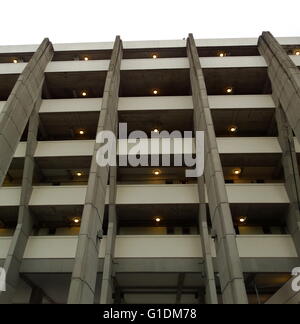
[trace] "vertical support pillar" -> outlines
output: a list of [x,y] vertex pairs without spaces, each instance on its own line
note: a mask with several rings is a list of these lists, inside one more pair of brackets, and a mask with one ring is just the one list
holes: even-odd
[[299,256],[300,256],[300,186],[299,172],[297,158],[294,144],[294,140],[293,133],[288,123],[284,112],[280,105],[276,109],[276,118],[278,129],[278,140],[282,150],[282,164],[284,172],[285,180],[285,185],[290,202],[287,218],[287,225],[288,229],[292,236]]
[[18,79],[3,109],[0,114],[0,185],[1,187],[23,132],[36,103],[41,98],[41,91],[44,80],[44,72],[47,65],[52,58],[53,54],[53,48],[51,43],[46,37],[43,41],[28,63]]
[[26,151],[23,174],[21,194],[19,211],[18,212],[18,222],[10,246],[8,254],[5,261],[4,268],[6,271],[7,277],[6,292],[0,292],[0,304],[6,304],[11,303],[19,281],[19,273],[24,253],[28,239],[32,231],[34,220],[29,209],[29,203],[32,191],[32,186],[35,163],[34,159],[34,155],[37,145],[37,136],[39,124],[39,111],[41,103],[41,97],[37,102],[29,120],[29,124],[27,142]]
[[[98,259],[100,242],[102,235],[102,230],[105,201],[109,170],[109,166],[103,167],[98,166],[96,160],[96,154],[101,145],[100,143],[95,143],[90,171],[86,196],[78,242],[68,299],[69,304],[94,304],[95,289],[98,267]],[[102,105],[97,129],[97,133],[106,130],[114,131],[116,123],[117,116],[118,96],[120,80],[120,68],[122,56],[122,42],[119,36],[117,36],[114,45],[112,56],[107,74],[103,96]]]
[[178,274],[178,277],[177,290],[175,304],[180,304],[181,302],[182,296],[182,292],[184,284],[185,278],[185,274],[186,273],[182,272]]
[[187,41],[187,51],[190,64],[190,72],[194,109],[194,120],[195,130],[205,130],[205,167],[204,174],[208,197],[212,225],[217,235],[216,244],[218,270],[220,275],[221,290],[224,304],[247,304],[248,302],[243,276],[242,268],[239,256],[236,239],[236,234],[233,225],[224,179],[223,172],[219,155],[207,94],[204,78],[193,35],[189,34]]
[[278,139],[283,152],[282,159],[282,163],[284,172],[286,189],[290,200],[289,213],[288,212],[287,226],[293,237],[298,254],[300,255],[300,214],[299,210],[300,204],[300,186],[298,164],[295,150],[292,129],[300,143],[300,72],[298,68],[293,62],[282,46],[278,42],[270,32],[263,32],[258,41],[258,48],[261,54],[265,59],[268,65],[268,73],[272,86],[272,94],[276,107],[276,118],[278,129]]
[[258,41],[258,48],[260,53],[266,61],[268,66],[268,73],[272,87],[273,97],[275,96],[283,110],[289,123],[300,143],[300,72],[297,66],[295,65],[286,52],[270,32],[263,32]]
[[104,260],[103,270],[101,291],[100,300],[100,304],[112,304],[113,298],[114,284],[113,275],[114,271],[113,266],[113,262],[115,246],[117,227],[117,222],[116,203],[115,205],[116,197],[117,167],[111,167],[110,170],[109,198],[109,218],[107,235],[106,242],[106,248]]
[[199,208],[199,219],[198,219],[200,234],[204,263],[206,285],[205,286],[205,304],[218,304],[218,301],[216,287],[213,263],[211,249],[211,243],[209,234],[208,230],[206,209],[205,192],[204,180],[203,176],[198,178],[198,183],[199,203],[200,201]]

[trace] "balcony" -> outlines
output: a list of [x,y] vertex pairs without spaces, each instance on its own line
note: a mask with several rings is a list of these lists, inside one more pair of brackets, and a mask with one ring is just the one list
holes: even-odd
[[[201,242],[199,235],[180,235],[166,236],[162,235],[148,236],[137,235],[133,236],[127,235],[125,236],[117,236],[115,254],[115,259],[130,258],[177,258],[181,259],[198,258],[202,258]],[[297,253],[293,241],[290,235],[268,235],[264,236],[248,235],[243,236],[237,236],[237,241],[239,253],[241,258],[297,258]],[[71,259],[75,257],[78,236],[40,236],[38,237],[30,237],[25,250],[24,259]],[[0,259],[4,259],[7,255],[11,238],[7,237],[0,237]],[[106,238],[104,237],[99,253],[99,258],[103,258],[105,253],[105,246]],[[216,255],[213,239],[211,242],[213,259]]]
[[[263,153],[265,154],[270,153],[278,154],[282,153],[278,140],[273,137],[232,137],[228,138],[217,138],[218,148],[220,154],[250,154]],[[81,140],[73,141],[43,141],[39,142],[35,153],[35,157],[55,157],[62,156],[60,157],[75,156],[92,156],[93,148],[95,141],[93,140]],[[21,142],[18,146],[14,156],[16,158],[22,158],[25,156],[26,144],[25,142]],[[174,140],[174,147],[171,148],[171,154],[179,154],[182,150],[181,141]],[[190,143],[189,139],[184,139],[183,142],[187,144],[185,153],[192,153],[195,151],[188,148]],[[151,147],[150,143],[151,139],[141,139],[149,149]],[[300,154],[300,146],[297,140],[295,139],[296,152]],[[130,155],[130,147],[133,145],[128,144],[128,150]],[[161,148],[157,151],[163,154],[163,153]],[[155,146],[158,150],[159,145]],[[118,140],[121,141],[124,143],[125,140]]]
[[[188,58],[182,57],[176,58],[160,58],[154,59],[150,58],[128,59],[123,59],[122,61],[121,70],[150,70],[161,69],[165,70],[174,69],[188,69],[189,65]],[[200,62],[203,69],[214,68],[212,69],[227,68],[235,68],[268,67],[263,57],[259,56],[228,56],[226,57],[200,57]],[[98,71],[108,71],[109,59],[104,60],[91,60],[87,61],[81,60],[57,61],[53,61],[49,63],[46,69],[45,73],[75,72]],[[17,64],[11,63],[0,63],[0,74],[21,74],[26,65],[26,62],[21,62]],[[298,66],[300,65],[300,59],[294,55],[290,55],[291,60]]]
[[[192,184],[178,185],[175,184],[171,185],[118,185],[117,192],[116,203],[120,205],[141,204],[195,204],[199,203],[198,196],[197,185]],[[287,194],[284,184],[227,184],[226,186],[229,202],[237,204],[242,203],[258,204],[263,203],[268,204],[288,204],[289,200]],[[79,205],[83,205],[85,200],[86,186],[44,186],[34,187],[31,197],[30,206],[49,206]],[[0,190],[0,206],[19,206],[21,187],[2,187]]]

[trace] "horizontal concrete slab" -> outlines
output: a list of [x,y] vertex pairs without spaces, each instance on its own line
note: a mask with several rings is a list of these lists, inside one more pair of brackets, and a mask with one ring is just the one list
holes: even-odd
[[300,66],[300,56],[292,55],[290,55],[290,57],[296,66]]
[[[196,46],[204,47],[233,46],[256,46],[257,44],[258,38],[219,38],[215,39],[195,39]],[[136,41],[123,41],[123,47],[126,49],[160,48],[186,47],[186,40],[182,39],[180,40],[158,40]],[[105,50],[113,48],[113,42],[90,42],[88,43],[66,43],[54,44],[54,50],[58,52],[61,51],[74,51],[97,50]],[[39,46],[35,44],[33,45],[14,45],[0,46],[0,53],[8,53],[35,52]],[[281,45],[300,45],[300,37],[278,37],[277,39]]]
[[107,71],[109,66],[109,60],[92,60],[88,61],[58,61],[50,62],[46,68],[45,72],[47,73],[56,72],[78,72],[99,71]]
[[[197,186],[192,184],[184,185],[177,185],[118,185],[116,202],[119,204],[170,204],[176,203],[180,204],[199,203],[198,196]],[[231,203],[288,203],[289,201],[284,184],[226,184],[226,188],[230,204]],[[206,196],[206,202],[208,201]]]
[[[225,137],[223,138],[217,138],[218,147],[220,154],[249,154],[260,153],[264,154],[271,153],[282,153],[277,137]],[[92,156],[95,140],[69,140],[67,141],[39,141],[34,156],[37,157],[52,157],[85,156]],[[187,154],[196,153],[192,139],[187,138],[182,140],[176,139],[171,141],[170,154]],[[162,140],[158,141],[154,139],[141,139],[140,142],[143,149],[142,154],[146,155],[152,152],[162,154],[169,154],[169,150],[162,150]],[[137,153],[131,149],[137,144],[128,144],[127,140],[122,139],[118,141],[118,154],[127,155],[134,155]],[[26,146],[26,142],[20,142],[14,156],[16,158],[21,158],[25,156]],[[296,138],[295,143],[296,152],[300,154],[300,145]],[[120,153],[120,145],[122,145],[122,150]],[[127,154],[123,151],[127,148]]]
[[[199,235],[174,235],[170,236],[162,235],[119,236],[116,241],[115,257],[119,259],[126,258],[182,258],[186,259],[191,258],[202,258],[201,241]],[[238,249],[241,258],[293,258],[298,257],[291,235],[253,235],[241,236],[237,236]],[[74,259],[78,240],[77,236],[34,236],[29,238],[24,255],[24,259]],[[12,238],[0,238],[0,259],[6,257],[11,239]],[[106,237],[104,237],[100,246],[99,258],[103,258],[105,253]],[[212,257],[216,256],[214,241],[211,239]]]
[[[162,184],[158,185],[118,185],[117,190],[116,203],[120,205],[135,204],[195,204],[199,203],[197,185],[191,184],[177,184],[167,185]],[[226,184],[226,188],[228,197],[230,203],[240,203],[251,204],[257,203],[288,204],[289,200],[284,183],[277,183],[275,184]],[[86,190],[86,186],[77,185],[73,186],[34,186],[30,201],[30,206],[54,206],[77,205],[83,205],[85,201]],[[20,201],[21,187],[2,187],[0,190],[0,206],[18,206]]]
[[[189,110],[193,109],[192,96],[164,96],[152,97],[123,97],[119,98],[118,111],[137,111],[160,110]],[[275,108],[275,106],[271,95],[234,95],[232,96],[221,95],[217,96],[209,96],[208,98],[211,109],[256,109]],[[43,100],[41,106],[40,113],[80,112],[101,111],[102,98],[79,98],[77,99],[57,99]],[[0,113],[5,104],[5,101],[0,101]]]
[[188,58],[161,58],[155,59],[149,58],[151,59],[123,59],[121,65],[121,70],[143,70],[164,69],[189,69],[189,63]]
[[239,57],[235,56],[231,56],[233,57],[227,56],[229,57],[202,57],[201,56],[200,61],[202,68],[233,68],[248,67],[246,68],[253,67],[267,67],[267,63],[266,62],[262,56],[241,56]]
[[1,63],[0,66],[0,74],[20,74],[22,73],[24,69],[27,64],[28,63],[16,63],[18,64],[12,63]]
[[[122,59],[121,70],[155,70],[160,69],[164,70],[177,69],[189,69],[189,63],[187,58],[166,58],[154,59],[151,58],[147,59]],[[268,67],[263,57],[259,56],[237,56],[233,57],[201,57],[200,60],[203,69],[209,68],[211,69],[218,68],[240,68],[263,67]],[[100,71],[108,71],[109,60],[97,60],[83,61],[75,60],[73,61],[55,61],[48,64],[45,71],[46,73],[63,72],[77,72]],[[21,74],[27,63],[0,63],[0,74]],[[291,56],[292,61],[298,66],[300,65],[299,58],[296,56]]]

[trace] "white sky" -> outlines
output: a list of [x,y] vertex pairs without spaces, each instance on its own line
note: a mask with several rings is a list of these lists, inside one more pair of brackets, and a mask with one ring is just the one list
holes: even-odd
[[120,34],[123,41],[129,40],[170,39],[183,39],[190,31],[197,38],[258,37],[263,30],[270,30],[274,36],[300,36],[299,18],[300,0],[180,0],[63,0],[2,0],[0,6],[0,45],[19,44],[38,44],[45,37],[49,37],[53,43],[76,42],[90,42],[113,41],[116,35]]

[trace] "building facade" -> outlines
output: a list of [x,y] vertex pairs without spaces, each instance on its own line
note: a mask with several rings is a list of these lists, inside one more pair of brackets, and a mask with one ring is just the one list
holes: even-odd
[[[52,44],[47,38],[40,45],[0,46],[0,264],[1,270],[0,303],[117,304],[124,303],[215,304],[300,303],[300,293],[297,288],[297,276],[300,265],[300,184],[299,180],[300,134],[300,37],[275,38],[270,32],[263,32],[259,39],[194,39],[191,33],[184,40],[123,42],[118,35],[113,43]],[[99,153],[105,145],[95,137],[108,131],[117,138],[117,165],[99,165]],[[203,174],[187,176],[186,170],[193,167],[187,162],[199,157],[204,164]],[[136,143],[127,136],[135,131],[144,132]],[[172,131],[171,147],[167,149],[162,143]],[[197,134],[204,134],[203,141],[197,146]]]

